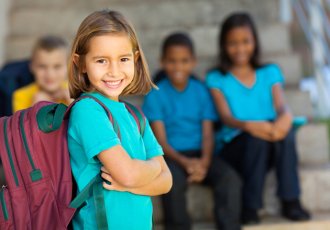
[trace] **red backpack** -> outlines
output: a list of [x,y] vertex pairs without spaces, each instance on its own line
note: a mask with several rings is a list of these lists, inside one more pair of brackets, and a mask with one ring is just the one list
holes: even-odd
[[[93,194],[97,215],[97,221],[98,229],[108,229],[104,205],[102,180],[99,174],[72,200],[74,182],[72,177],[69,154],[67,143],[67,129],[70,110],[76,102],[84,98],[91,98],[98,102],[105,110],[120,139],[120,130],[111,113],[103,103],[93,96],[87,95],[76,99],[68,108],[62,104],[56,104],[49,102],[40,102],[30,108],[17,112],[10,117],[0,117],[0,162],[3,166],[6,183],[0,190],[0,230],[22,230],[67,229],[70,222],[77,208],[81,207],[85,201]],[[139,128],[141,135],[143,135],[146,123],[143,112],[127,102],[126,107],[133,116]]]

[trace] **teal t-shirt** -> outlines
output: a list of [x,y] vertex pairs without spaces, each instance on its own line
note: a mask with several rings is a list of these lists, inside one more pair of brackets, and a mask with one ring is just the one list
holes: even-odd
[[[133,159],[146,160],[163,154],[162,148],[158,143],[152,131],[148,122],[146,122],[146,130],[142,138],[135,120],[126,108],[124,103],[111,100],[99,93],[89,93],[99,99],[108,107],[119,126],[121,134],[121,141],[117,136],[110,121],[104,109],[94,100],[89,98],[83,99],[75,104],[71,111],[68,128],[68,146],[70,154],[72,171],[78,187],[78,192],[82,190],[90,181],[94,177],[100,172],[101,164],[96,156],[101,152],[117,145],[121,145]],[[109,229],[114,230],[120,229],[131,230],[152,229],[152,204],[150,196],[138,195],[127,192],[111,191],[104,189],[106,211]],[[73,226],[75,230],[92,230],[97,229],[96,225],[95,210],[92,198],[90,198],[85,206],[78,211],[73,220]]]
[[[272,120],[276,119],[277,114],[274,106],[272,90],[275,84],[279,84],[284,85],[284,77],[279,67],[274,64],[270,64],[256,69],[255,74],[256,79],[254,84],[252,87],[248,87],[242,84],[234,75],[229,72],[224,74],[217,70],[210,71],[206,77],[206,83],[209,88],[219,90],[224,96],[233,117],[242,121],[259,121]],[[220,142],[229,142],[242,131],[227,126],[223,126],[221,130],[216,133],[217,145]]]
[[146,96],[142,107],[145,114],[151,122],[156,121],[162,121],[165,125],[167,141],[176,151],[199,150],[202,148],[202,123],[207,120],[214,121],[218,119],[210,93],[204,84],[198,80],[190,78],[185,89],[182,91],[178,91],[170,82],[167,77],[158,83],[159,90],[153,90]]

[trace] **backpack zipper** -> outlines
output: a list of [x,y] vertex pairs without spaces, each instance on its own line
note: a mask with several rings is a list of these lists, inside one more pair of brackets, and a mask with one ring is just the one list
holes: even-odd
[[24,127],[24,119],[25,111],[22,111],[20,118],[20,128],[22,136],[24,147],[26,153],[28,157],[30,164],[32,168],[32,170],[30,173],[30,177],[33,182],[37,181],[41,179],[42,179],[42,174],[40,169],[36,169],[31,153],[27,143],[26,135]]
[[12,156],[11,150],[10,150],[8,138],[7,133],[7,123],[8,119],[7,117],[4,121],[4,126],[3,130],[4,134],[5,144],[7,152],[7,153],[9,160],[11,169],[15,182],[15,183],[18,188],[19,184],[17,174],[15,169],[14,162]]
[[3,185],[0,191],[0,201],[2,209],[2,212],[5,220],[7,221],[9,218],[7,207],[4,194],[5,190],[8,187],[4,185]]

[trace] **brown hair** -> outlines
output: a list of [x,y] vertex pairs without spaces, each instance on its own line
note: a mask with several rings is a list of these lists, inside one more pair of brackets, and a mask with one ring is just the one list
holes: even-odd
[[[84,61],[84,57],[88,52],[88,48],[89,42],[93,37],[111,33],[125,33],[129,38],[133,47],[133,52],[138,51],[139,55],[138,59],[135,62],[135,71],[133,80],[123,91],[120,95],[144,94],[148,93],[153,87],[156,87],[151,80],[147,63],[143,52],[138,41],[136,33],[129,21],[119,12],[108,10],[103,10],[94,12],[85,18],[79,27],[73,43],[69,65],[69,84],[70,96],[75,99],[79,97],[84,92],[90,92],[96,89],[91,84],[86,73],[81,72]],[[75,54],[79,55],[79,62],[76,66],[74,59]]]
[[45,50],[49,52],[53,51],[53,50],[62,48],[66,49],[67,47],[67,42],[63,39],[60,37],[51,35],[47,35],[38,39],[33,48],[32,53],[32,58],[36,52],[36,51],[41,50]]

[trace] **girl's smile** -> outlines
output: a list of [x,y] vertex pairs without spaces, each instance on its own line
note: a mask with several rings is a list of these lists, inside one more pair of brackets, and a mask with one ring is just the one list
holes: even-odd
[[123,80],[118,80],[116,81],[103,81],[108,88],[113,89],[117,89],[121,86],[121,82],[122,84]]

